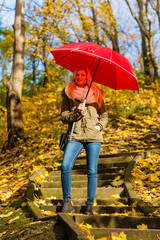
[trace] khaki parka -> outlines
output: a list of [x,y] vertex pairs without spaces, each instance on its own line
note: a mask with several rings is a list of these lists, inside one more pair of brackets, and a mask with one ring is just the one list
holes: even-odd
[[[86,103],[84,112],[86,112],[85,116],[77,108],[80,103],[80,101],[76,100],[74,101],[67,96],[64,90],[62,92],[62,102],[61,115],[61,119],[63,123],[68,124],[68,128],[73,122],[75,122],[75,126],[74,127],[72,136],[72,140],[83,142],[103,142],[102,130],[106,127],[108,120],[108,115],[105,108],[104,102],[103,102],[101,107],[99,108],[97,103],[93,103],[87,104]],[[101,126],[100,127],[100,131],[93,127],[97,125]],[[70,132],[68,137],[70,138]]]

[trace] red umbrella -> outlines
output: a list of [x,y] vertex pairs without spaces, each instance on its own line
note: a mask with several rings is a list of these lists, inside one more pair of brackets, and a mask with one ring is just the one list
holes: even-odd
[[91,42],[85,43],[73,43],[61,46],[51,51],[55,59],[56,63],[73,72],[79,67],[88,66],[92,74],[94,81],[103,85],[107,86],[116,90],[120,89],[124,89],[139,90],[138,86],[138,82],[133,68],[129,61],[122,55],[116,52],[109,48],[103,47]]

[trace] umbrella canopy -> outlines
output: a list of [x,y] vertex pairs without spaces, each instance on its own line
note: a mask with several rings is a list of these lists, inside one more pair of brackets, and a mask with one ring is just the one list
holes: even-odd
[[73,72],[78,68],[84,66],[88,66],[92,74],[94,81],[103,85],[107,86],[116,90],[120,89],[124,89],[139,90],[138,86],[138,82],[133,68],[129,61],[122,55],[116,52],[109,48],[103,47],[91,42],[85,43],[73,43],[61,46],[52,50],[51,52],[53,55],[57,64]]

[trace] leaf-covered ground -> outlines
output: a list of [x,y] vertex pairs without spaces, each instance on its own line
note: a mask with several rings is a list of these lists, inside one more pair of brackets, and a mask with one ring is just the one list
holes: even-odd
[[[60,120],[60,112],[61,100],[60,93],[62,89],[62,85],[56,90],[44,90],[34,97],[23,97],[22,104],[25,137],[24,141],[20,141],[12,151],[3,151],[0,155],[0,203],[1,201],[0,211],[4,211],[5,206],[17,201],[22,196],[25,191],[29,178],[35,171],[44,166],[49,166],[54,167],[55,163],[62,159],[62,153],[59,149],[59,137],[62,132],[64,132],[67,126],[63,125]],[[109,116],[109,122],[107,128],[103,131],[104,137],[104,143],[102,147],[101,154],[105,153],[107,154],[136,151],[141,151],[150,148],[160,147],[160,94],[159,96],[160,86],[156,86],[152,85],[146,89],[142,89],[138,92],[134,91],[115,91],[104,87],[105,95],[105,101]],[[159,199],[159,172],[158,162],[156,166],[152,171],[147,173],[149,183],[144,186],[147,192],[151,190],[155,197]],[[6,109],[0,105],[0,145],[5,147],[7,138],[6,113]],[[139,177],[135,173],[134,178],[134,184],[138,192],[139,186]],[[139,195],[144,199],[144,191],[139,191]],[[152,182],[156,184],[156,188],[151,188]],[[154,159],[159,159],[157,155]],[[159,200],[155,203],[159,205]],[[142,177],[142,183],[145,177]],[[134,171],[138,171],[139,167]]]
[[67,238],[63,228],[62,227],[56,220],[57,219],[52,219],[44,221],[34,221],[34,219],[29,215],[27,207],[25,201],[24,197],[23,197],[13,206],[8,207],[3,214],[0,214],[0,238],[1,240],[5,239],[6,240],[25,240],[29,239],[34,240],[42,240],[46,239],[59,240],[66,240]]
[[160,157],[159,152],[150,154],[143,160],[138,161],[138,162],[135,168],[133,169],[132,174],[132,184],[133,184],[138,196],[152,208],[154,209],[154,213],[156,216],[160,216]]

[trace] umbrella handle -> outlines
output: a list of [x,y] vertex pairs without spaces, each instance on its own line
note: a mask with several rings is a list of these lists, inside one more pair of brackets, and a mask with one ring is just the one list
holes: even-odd
[[85,105],[84,106],[85,108],[86,100],[85,98],[84,100],[81,104]]
[[98,61],[98,63],[95,70],[94,74],[92,78],[92,80],[90,84],[89,88],[86,95],[85,100],[86,100],[88,95],[93,81],[96,73],[101,60],[100,58]]

